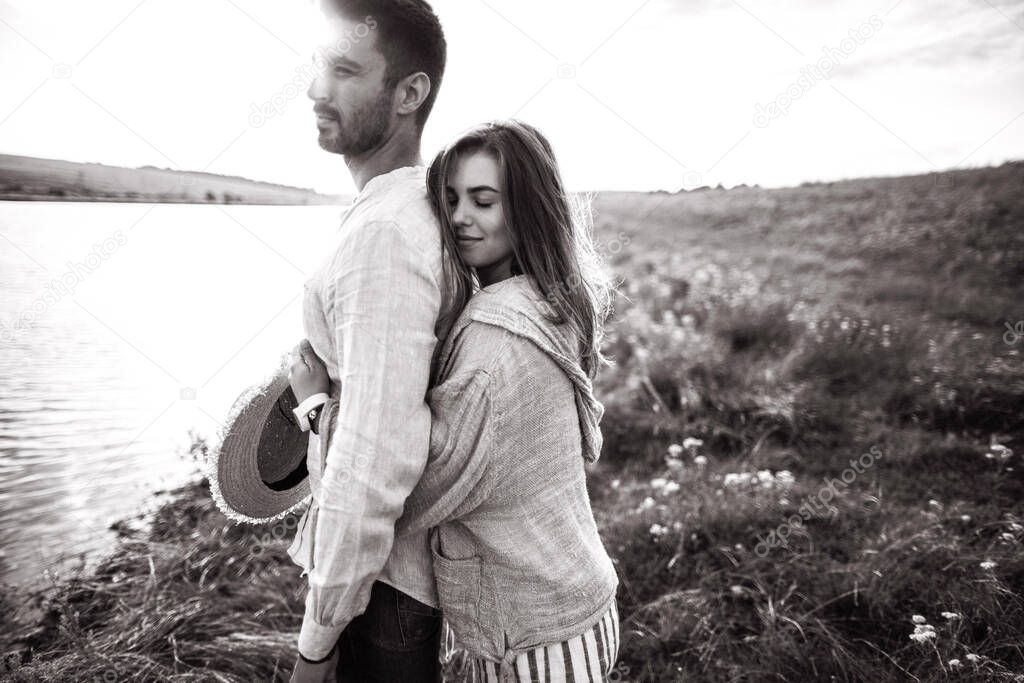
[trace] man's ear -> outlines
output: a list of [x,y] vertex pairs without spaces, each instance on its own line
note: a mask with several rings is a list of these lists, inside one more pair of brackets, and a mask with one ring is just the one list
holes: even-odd
[[424,103],[430,94],[432,86],[429,76],[423,72],[417,72],[406,77],[399,82],[397,89],[398,107],[396,112],[400,115],[407,115],[415,113]]

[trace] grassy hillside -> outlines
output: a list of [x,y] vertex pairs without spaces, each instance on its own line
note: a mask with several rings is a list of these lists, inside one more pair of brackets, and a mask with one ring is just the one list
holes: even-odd
[[[1013,333],[1024,311],[1024,163],[944,175],[862,180],[781,190],[748,189],[667,194],[601,194],[594,202],[600,246],[623,281],[606,348],[616,361],[600,378],[606,440],[602,458],[590,472],[589,487],[603,539],[619,570],[623,641],[618,672],[620,681],[855,681],[1024,681],[1024,338]],[[303,585],[285,553],[296,520],[256,529],[228,526],[201,483],[177,491],[148,529],[126,530],[118,551],[94,572],[63,582],[35,604],[10,591],[6,614],[13,680],[285,680],[301,615]]]
[[99,201],[185,203],[214,203],[279,204],[294,205],[348,203],[344,198],[318,194],[312,190],[256,181],[245,178],[198,172],[187,172],[151,167],[127,168],[91,163],[82,163],[0,154],[0,200]]

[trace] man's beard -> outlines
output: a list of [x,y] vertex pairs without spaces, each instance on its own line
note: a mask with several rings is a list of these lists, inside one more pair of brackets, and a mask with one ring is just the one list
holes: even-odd
[[392,99],[392,88],[384,87],[376,100],[358,108],[345,120],[338,118],[338,133],[332,137],[322,131],[318,140],[321,147],[327,151],[348,156],[358,156],[378,147],[385,139],[388,131]]

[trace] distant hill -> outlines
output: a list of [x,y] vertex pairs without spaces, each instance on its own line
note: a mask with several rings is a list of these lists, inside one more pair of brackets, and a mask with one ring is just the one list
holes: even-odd
[[323,195],[313,190],[203,172],[179,171],[152,167],[132,168],[0,154],[0,199],[13,200],[151,202],[174,203],[263,204],[296,205],[347,204],[351,198],[337,195]]

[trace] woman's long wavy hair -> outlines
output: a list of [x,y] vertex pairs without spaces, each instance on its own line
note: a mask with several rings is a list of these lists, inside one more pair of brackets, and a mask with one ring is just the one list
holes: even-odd
[[611,307],[611,284],[593,243],[590,206],[586,198],[566,193],[551,145],[541,132],[528,124],[512,120],[482,124],[459,137],[434,158],[428,172],[428,190],[431,203],[441,225],[447,285],[451,300],[449,328],[479,285],[475,273],[462,259],[458,249],[447,190],[450,176],[460,157],[481,151],[492,154],[497,160],[501,177],[501,201],[513,251],[513,273],[532,276],[547,304],[546,314],[554,323],[571,325],[580,341],[580,362],[585,372],[593,378],[604,359],[601,353],[604,324]]

